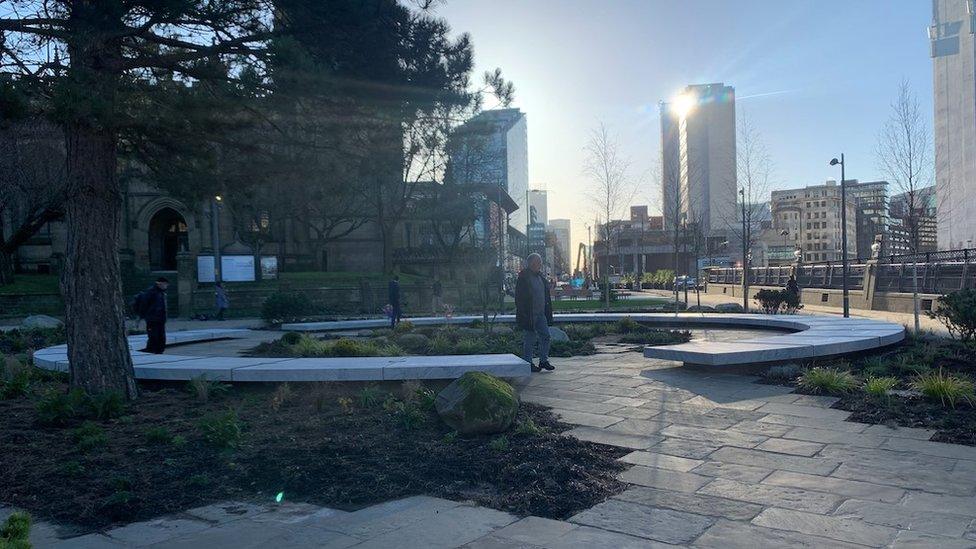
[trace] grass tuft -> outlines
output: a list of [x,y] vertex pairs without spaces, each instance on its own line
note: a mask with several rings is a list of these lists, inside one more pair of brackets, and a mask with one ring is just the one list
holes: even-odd
[[856,378],[848,371],[835,368],[823,367],[817,367],[809,370],[799,378],[798,384],[801,388],[814,394],[821,394],[838,395],[848,393],[856,389],[858,384]]
[[963,401],[972,405],[976,399],[973,382],[968,378],[961,375],[946,373],[941,369],[937,372],[931,372],[918,375],[910,386],[930,399],[938,399],[943,406],[947,405],[954,409],[957,402]]

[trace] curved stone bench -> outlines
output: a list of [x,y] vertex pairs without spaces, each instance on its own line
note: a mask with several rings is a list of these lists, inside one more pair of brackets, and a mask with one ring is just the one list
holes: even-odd
[[[501,377],[523,377],[531,374],[529,365],[520,358],[510,354],[386,357],[310,358],[223,357],[170,354],[152,354],[133,350],[131,351],[136,379],[184,381],[199,377],[221,381],[249,382],[320,381],[373,381],[427,379],[454,379],[470,371],[481,371]],[[212,330],[195,330],[167,333],[167,345],[174,345],[245,337],[252,331],[243,329],[216,329]],[[47,370],[67,371],[69,366],[66,344],[35,351],[34,365]],[[128,337],[131,350],[145,347],[146,335]]]
[[[646,347],[643,356],[706,365],[729,365],[799,360],[831,356],[883,347],[901,341],[905,333],[902,325],[866,319],[803,315],[629,313],[556,314],[559,322],[609,322],[628,317],[646,324],[668,327],[756,328],[787,331],[734,342],[690,342],[677,345]],[[521,377],[530,375],[529,365],[519,357],[509,354],[387,357],[313,358],[220,357],[169,354],[158,355],[132,350],[136,379],[187,380],[197,377],[227,381],[373,381],[419,379],[454,379],[469,371],[480,371],[503,377]],[[382,318],[344,321],[284,324],[282,330],[307,332],[356,330],[387,327],[390,323]],[[210,329],[167,333],[167,343],[171,345],[246,337],[252,331],[241,329]],[[67,346],[61,345],[34,352],[36,366],[49,370],[68,371]],[[410,318],[415,325],[467,324],[479,320],[480,316]],[[128,337],[130,349],[144,348],[146,335]],[[495,321],[513,324],[514,315],[501,315]]]
[[[584,313],[555,315],[558,322],[601,322],[614,321],[628,317],[646,324],[677,328],[698,327],[754,328],[759,329],[784,330],[793,333],[764,335],[735,342],[691,342],[674,345],[648,347],[644,349],[644,357],[680,361],[685,363],[717,366],[800,360],[825,357],[879,348],[902,341],[905,334],[904,327],[898,324],[863,318],[845,318],[837,316],[740,314],[730,313]],[[284,324],[281,329],[288,331],[320,331],[349,330],[388,327],[389,321],[382,319]],[[409,318],[416,325],[466,324],[476,320],[481,320],[481,316],[458,316],[450,318],[436,317]],[[514,315],[500,315],[495,321],[506,323],[514,323]]]

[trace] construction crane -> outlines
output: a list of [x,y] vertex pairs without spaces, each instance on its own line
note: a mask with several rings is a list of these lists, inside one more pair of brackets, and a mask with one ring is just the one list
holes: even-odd
[[[581,242],[578,249],[576,266],[574,273],[574,278],[583,278],[588,282],[590,279],[590,260],[588,256],[586,244]],[[582,270],[580,265],[582,261]]]

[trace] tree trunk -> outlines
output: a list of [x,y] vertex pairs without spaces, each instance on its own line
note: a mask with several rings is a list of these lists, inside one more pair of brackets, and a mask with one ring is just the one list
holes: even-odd
[[117,241],[121,224],[122,194],[117,175],[116,137],[113,132],[73,123],[66,126],[67,172],[67,186],[65,212],[67,231],[66,253],[60,278],[61,288],[65,303],[67,345],[70,364],[70,384],[92,394],[112,390],[121,392],[128,400],[139,396],[125,332],[125,319]]
[[393,261],[393,234],[393,227],[387,227],[385,222],[381,222],[380,226],[382,241],[382,248],[383,270],[384,274],[392,274],[394,270]]

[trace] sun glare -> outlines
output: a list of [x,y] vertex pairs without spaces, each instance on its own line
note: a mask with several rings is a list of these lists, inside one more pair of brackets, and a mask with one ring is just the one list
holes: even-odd
[[677,96],[672,100],[671,105],[673,112],[682,118],[686,117],[691,111],[693,111],[696,105],[696,100],[691,94],[684,93]]

